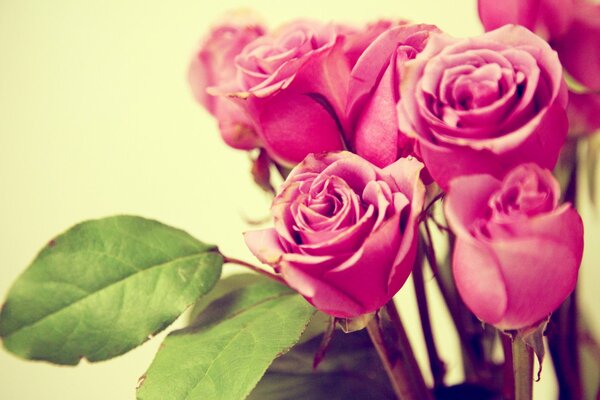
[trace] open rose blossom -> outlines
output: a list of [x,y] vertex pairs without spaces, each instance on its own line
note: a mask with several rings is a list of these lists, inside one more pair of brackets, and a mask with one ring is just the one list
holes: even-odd
[[283,27],[248,44],[236,58],[235,62],[238,72],[236,81],[212,90],[212,93],[224,95],[237,100],[252,118],[263,145],[275,160],[290,165],[298,163],[309,153],[339,150],[343,149],[344,120],[343,116],[350,70],[348,61],[344,54],[343,38],[332,25],[325,25],[312,21],[297,21]]
[[487,173],[502,178],[507,171],[524,162],[534,162],[545,168],[553,168],[567,133],[568,125],[565,109],[567,100],[566,86],[562,77],[562,68],[557,56],[546,42],[523,27],[509,25],[475,38],[459,39],[442,34],[432,34],[425,48],[416,58],[405,63],[404,78],[401,84],[401,100],[398,107],[400,128],[415,137],[418,143],[416,150],[423,160],[431,176],[444,189],[452,178],[469,174]]
[[575,287],[583,250],[583,225],[580,217],[570,204],[558,205],[560,196],[558,183],[550,173],[534,164],[525,164],[515,168],[501,181],[489,175],[476,175],[461,177],[452,181],[445,202],[445,213],[451,228],[456,235],[453,263],[453,272],[458,290],[465,303],[478,318],[501,329],[517,329],[530,326],[546,317],[559,306]]
[[422,164],[414,159],[401,159],[384,169],[379,169],[357,155],[347,152],[339,152],[309,156],[292,171],[271,206],[275,228],[245,233],[245,240],[250,249],[261,261],[274,267],[287,283],[301,294],[319,310],[337,317],[350,318],[377,310],[393,297],[405,282],[412,268],[416,254],[418,218],[424,203],[424,187],[419,178]]
[[402,66],[407,60],[412,59],[424,48],[431,32],[440,32],[434,25],[421,25],[405,24],[388,29],[375,38],[362,54],[352,70],[348,94],[347,113],[351,125],[349,138],[358,154],[379,167],[385,167],[401,157],[412,153],[412,142],[404,133],[399,131],[396,105],[399,100],[399,87],[402,77]]
[[198,50],[192,59],[188,72],[188,78],[191,89],[197,101],[218,120],[220,131],[223,139],[229,146],[240,149],[248,150],[258,146],[259,142],[250,119],[240,106],[223,97],[213,96],[207,93],[207,88],[214,86],[222,85],[235,80],[237,73],[234,63],[235,57],[241,52],[245,45],[264,34],[264,28],[247,15],[230,15],[227,22],[214,27],[203,40]]

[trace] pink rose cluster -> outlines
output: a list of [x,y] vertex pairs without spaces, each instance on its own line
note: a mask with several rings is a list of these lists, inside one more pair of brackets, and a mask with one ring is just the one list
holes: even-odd
[[456,239],[453,264],[456,284],[466,304],[480,319],[507,330],[532,325],[552,312],[574,288],[583,247],[581,219],[570,204],[559,205],[559,185],[548,170],[554,168],[568,132],[567,91],[561,61],[575,78],[592,88],[596,84],[583,67],[557,42],[548,42],[525,27],[503,24],[506,15],[543,34],[569,38],[569,32],[578,29],[577,16],[565,15],[540,0],[534,12],[520,10],[521,0],[507,10],[494,9],[497,2],[479,1],[482,18],[497,29],[473,38],[454,38],[434,26],[400,21],[380,21],[363,27],[298,20],[270,31],[256,21],[233,20],[215,27],[203,41],[190,66],[189,81],[198,102],[217,119],[224,140],[233,147],[245,150],[257,148],[279,167],[293,168],[272,202],[273,228],[245,233],[247,245],[260,261],[271,266],[287,283],[320,310],[339,318],[351,318],[376,311],[392,298],[408,278],[415,261],[428,184],[432,192],[446,190],[445,213]]

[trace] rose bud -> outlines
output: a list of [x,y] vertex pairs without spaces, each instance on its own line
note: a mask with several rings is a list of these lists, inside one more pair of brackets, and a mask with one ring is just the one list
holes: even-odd
[[218,88],[212,91],[237,100],[251,116],[263,145],[274,160],[287,165],[297,164],[309,153],[344,149],[344,126],[343,113],[349,77],[349,66],[343,51],[343,39],[332,25],[324,25],[310,21],[298,21],[287,25],[270,35],[264,36],[248,44],[235,60],[238,73],[236,84]]
[[571,204],[559,205],[560,191],[558,183],[551,173],[534,164],[524,164],[509,172],[502,182],[491,175],[473,175],[452,179],[445,202],[445,213],[449,224],[456,237],[453,260],[453,272],[458,290],[465,303],[480,320],[505,330],[519,329],[530,326],[545,318],[561,304],[575,287],[583,250],[583,226],[581,218]]
[[423,165],[415,159],[401,159],[384,169],[380,169],[353,153],[339,152],[309,156],[292,170],[272,205],[274,228],[245,233],[246,244],[261,262],[271,265],[293,289],[297,291],[319,310],[336,317],[351,318],[377,310],[392,298],[405,282],[412,268],[416,253],[418,219],[424,203],[424,186],[418,178]]
[[432,34],[424,50],[413,59],[406,62],[403,82],[401,84],[401,100],[398,105],[400,128],[417,139],[416,151],[422,158],[433,179],[445,190],[451,178],[464,175],[486,173],[501,178],[513,167],[525,162],[534,162],[545,168],[554,168],[569,127],[565,110],[567,99],[566,86],[562,77],[562,68],[557,56],[546,42],[523,27],[510,25],[474,38],[460,39],[440,34]]
[[402,66],[407,60],[412,59],[424,48],[431,32],[440,32],[434,25],[401,25],[390,29],[378,36],[362,54],[352,70],[348,94],[347,113],[351,126],[351,134],[349,139],[358,154],[379,167],[385,167],[401,157],[412,153],[412,142],[403,132],[399,131],[396,105],[399,100],[399,84],[402,78]]
[[551,39],[559,36],[566,31],[571,21],[574,0],[507,0],[503,1],[491,0],[478,0],[478,10],[481,21],[486,31],[494,30],[508,24],[516,24],[521,25],[527,28],[546,39]]
[[247,151],[258,146],[259,142],[250,119],[240,106],[224,98],[210,95],[206,92],[208,87],[223,85],[235,80],[237,72],[234,63],[234,59],[249,42],[264,34],[264,28],[255,21],[241,15],[236,18],[228,18],[228,22],[213,27],[200,45],[190,64],[188,71],[188,80],[195,98],[202,106],[218,120],[220,131],[223,139],[229,146]]

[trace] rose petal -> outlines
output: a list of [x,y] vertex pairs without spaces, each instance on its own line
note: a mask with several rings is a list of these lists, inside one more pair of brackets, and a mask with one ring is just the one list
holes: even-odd
[[501,321],[506,312],[508,301],[507,289],[504,284],[504,278],[496,260],[490,251],[481,244],[473,241],[458,238],[455,244],[453,258],[453,273],[457,288],[464,302],[475,314],[480,319],[494,325]]
[[280,259],[283,253],[283,250],[279,242],[279,238],[275,229],[269,228],[267,229],[245,232],[244,235],[244,239],[246,244],[252,253],[263,263],[271,265],[275,265]]

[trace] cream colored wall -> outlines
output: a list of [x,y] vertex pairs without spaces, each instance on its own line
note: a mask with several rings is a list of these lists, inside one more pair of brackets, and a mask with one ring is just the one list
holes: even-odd
[[[432,23],[457,36],[475,35],[480,29],[476,16],[475,1],[449,1],[445,0],[352,2],[315,0],[289,1],[257,0],[246,2],[232,0],[160,1],[2,0],[0,9],[0,298],[5,296],[11,283],[48,239],[80,220],[128,212],[154,218],[186,230],[202,239],[219,244],[224,253],[251,260],[240,235],[247,228],[242,217],[260,218],[267,215],[268,199],[250,183],[247,155],[230,150],[220,142],[214,121],[193,102],[185,81],[187,63],[202,33],[225,11],[242,7],[257,10],[269,24],[276,24],[299,16],[360,23],[382,17],[403,18]],[[0,355],[0,398],[4,400],[59,400],[133,399],[136,379],[146,370],[163,336],[113,361],[70,368],[22,361],[2,351]],[[435,328],[443,337],[443,353],[452,355],[449,364],[451,381],[460,378],[454,335],[443,332],[446,317],[442,305],[435,305]],[[418,339],[418,323],[410,286],[398,298],[414,340]],[[538,399],[552,398],[552,372],[547,368],[542,383],[535,386]],[[600,304],[600,299],[590,282],[598,282],[598,273],[587,279],[588,304]]]

